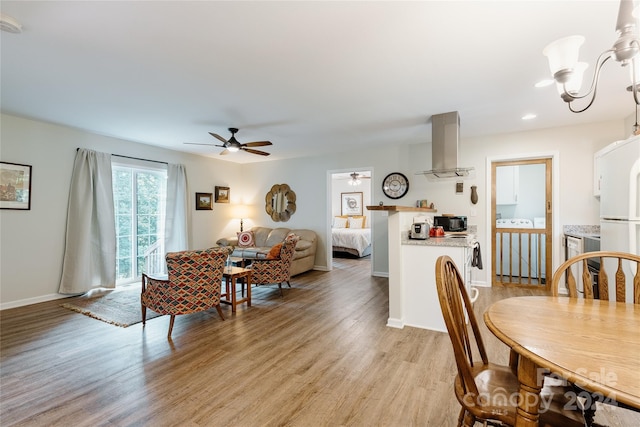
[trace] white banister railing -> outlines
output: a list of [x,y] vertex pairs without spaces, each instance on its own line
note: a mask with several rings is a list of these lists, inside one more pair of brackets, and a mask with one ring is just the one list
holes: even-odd
[[166,262],[165,258],[164,243],[162,239],[157,241],[147,248],[144,254],[145,263],[144,272],[149,275],[163,275],[167,274]]
[[546,282],[545,273],[545,237],[544,230],[536,229],[506,228],[496,230],[495,279],[496,283],[511,284],[542,284]]

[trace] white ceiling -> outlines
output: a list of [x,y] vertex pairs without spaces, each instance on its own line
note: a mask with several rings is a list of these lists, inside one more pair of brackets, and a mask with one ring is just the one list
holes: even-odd
[[[458,110],[461,118],[461,138],[626,118],[634,112],[634,102],[625,88],[630,84],[627,70],[610,60],[604,67],[596,101],[586,113],[571,114],[553,86],[537,90],[533,84],[549,75],[547,61],[540,51],[550,42],[565,35],[582,34],[587,38],[580,59],[590,63],[589,76],[598,55],[614,44],[618,1],[531,1],[428,1],[424,2],[336,1],[221,2],[217,1],[1,1],[1,10],[23,24],[22,34],[1,33],[1,102],[2,112],[70,126],[101,134],[242,163],[311,155],[377,146],[427,142],[431,140],[430,115]],[[228,138],[227,127],[239,127],[238,141],[271,140],[270,158],[242,153],[219,157],[220,148],[184,144],[184,142],[219,143],[207,133],[211,131]],[[537,120],[521,121],[525,113],[537,113]]]

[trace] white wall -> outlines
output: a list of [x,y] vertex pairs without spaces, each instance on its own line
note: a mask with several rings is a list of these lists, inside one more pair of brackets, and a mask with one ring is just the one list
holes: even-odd
[[214,204],[214,211],[195,211],[194,192],[213,192],[215,185],[231,186],[232,203],[234,194],[239,195],[243,188],[230,181],[235,176],[241,175],[241,167],[236,164],[92,134],[78,130],[3,114],[0,117],[2,142],[0,157],[2,161],[32,165],[31,209],[27,211],[0,210],[0,308],[42,301],[56,297],[61,273],[64,248],[68,195],[74,157],[78,147],[104,152],[173,163],[181,163],[186,165],[192,211],[191,249],[211,247],[220,236],[234,231],[237,226],[231,218],[231,204]]
[[366,218],[365,227],[369,227],[371,219],[371,212],[366,209],[366,206],[371,205],[371,179],[362,179],[360,185],[356,186],[348,185],[349,179],[333,179],[332,192],[331,201],[332,199],[332,206],[331,208],[332,216],[336,216],[341,215],[341,211],[342,193],[358,192],[362,192],[363,206],[363,214]]
[[[593,153],[611,142],[628,137],[627,120],[511,134],[465,139],[462,127],[459,165],[475,167],[475,177],[464,181],[464,195],[456,195],[454,181],[431,182],[415,172],[431,169],[430,143],[399,145],[391,141],[385,147],[366,150],[358,150],[307,159],[293,159],[240,165],[87,133],[82,131],[2,114],[0,158],[4,161],[33,165],[32,209],[28,211],[0,211],[1,244],[0,249],[0,307],[22,301],[33,302],[50,298],[56,294],[61,272],[69,182],[75,150],[79,147],[149,159],[186,164],[191,195],[196,192],[212,192],[215,185],[231,186],[231,201],[252,204],[255,216],[246,221],[246,226],[257,225],[312,229],[318,233],[319,239],[316,266],[321,269],[328,269],[326,239],[330,223],[330,186],[326,171],[353,168],[369,168],[373,171],[371,204],[414,205],[417,199],[427,199],[434,202],[439,213],[453,213],[468,216],[470,225],[477,225],[480,242],[487,242],[485,168],[486,158],[517,156],[554,151],[559,153],[560,202],[558,224],[598,224],[599,204],[592,194]],[[239,228],[237,220],[233,219],[233,204],[214,204],[214,211],[193,211],[192,248],[212,246],[218,237],[234,234]],[[288,183],[297,195],[297,211],[287,223],[274,223],[264,211],[264,197],[273,184]],[[371,216],[374,252],[372,261],[374,274],[383,275],[388,273],[387,217],[380,211]],[[410,179],[410,187],[406,197],[395,201],[384,197],[379,183],[390,172],[402,172]],[[488,269],[474,272],[473,281],[488,282]],[[477,206],[470,203],[470,185],[477,185],[479,198]],[[553,235],[554,242],[559,242],[561,234]],[[560,258],[556,247],[554,261]]]
[[[505,159],[530,156],[534,157],[539,153],[557,152],[559,157],[559,202],[556,232],[553,236],[554,246],[554,269],[561,259],[560,246],[562,225],[571,224],[598,225],[599,221],[599,202],[592,195],[593,156],[594,152],[614,141],[628,137],[629,131],[622,120],[616,121],[519,133],[495,135],[466,139],[461,134],[459,165],[464,166],[471,166],[475,168],[475,178],[464,180],[464,195],[456,195],[454,181],[430,182],[423,177],[415,177],[413,188],[435,204],[440,213],[452,213],[468,216],[469,225],[478,225],[478,240],[484,244],[482,248],[484,257],[490,256],[490,251],[486,249],[488,240],[487,229],[487,216],[489,207],[486,202],[487,191],[492,190],[486,188],[486,159]],[[415,159],[429,156],[430,144],[419,144],[411,148],[411,155],[408,162],[413,170],[424,169],[423,165],[416,163]],[[489,268],[481,271],[474,269],[472,280],[481,283],[490,283]],[[479,201],[475,206],[470,201],[470,185],[477,185]],[[409,203],[417,198],[410,194]],[[490,266],[489,262],[485,259],[485,266]]]

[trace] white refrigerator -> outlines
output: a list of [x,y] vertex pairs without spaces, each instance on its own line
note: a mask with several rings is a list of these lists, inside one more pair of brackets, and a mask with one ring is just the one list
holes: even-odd
[[[615,142],[604,149],[599,160],[600,178],[600,218],[601,236],[600,243],[602,251],[616,251],[639,254],[640,244],[640,135],[625,140]],[[633,277],[636,272],[626,261],[623,265],[627,281],[626,286],[626,301],[633,301]],[[609,277],[610,288],[609,292],[611,301],[615,299],[615,288],[614,276],[616,269],[616,262],[611,259],[611,264],[607,263],[606,267]]]

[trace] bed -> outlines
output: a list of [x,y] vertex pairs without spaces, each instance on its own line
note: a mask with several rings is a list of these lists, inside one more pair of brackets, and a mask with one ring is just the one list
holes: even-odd
[[334,252],[345,252],[358,257],[363,257],[371,254],[371,228],[365,228],[366,217],[362,216],[336,216],[334,220],[332,228],[332,248]]

